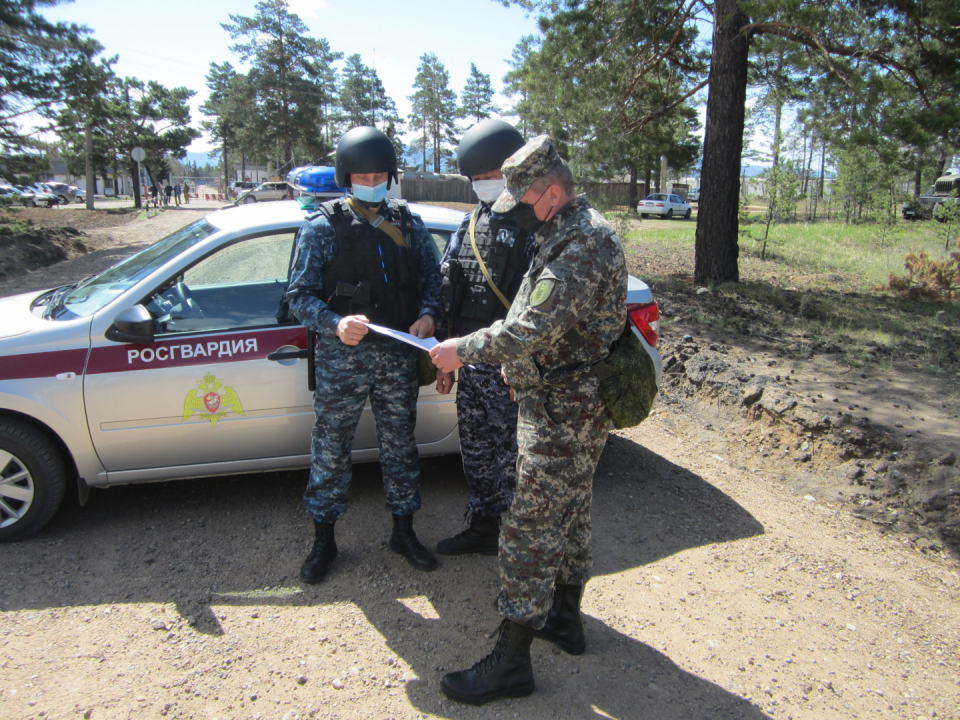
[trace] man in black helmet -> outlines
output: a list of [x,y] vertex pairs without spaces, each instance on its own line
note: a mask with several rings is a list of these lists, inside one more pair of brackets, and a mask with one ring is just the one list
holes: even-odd
[[[447,247],[440,266],[443,277],[444,326],[450,337],[464,336],[504,319],[537,247],[533,233],[520,229],[509,214],[494,213],[490,207],[505,187],[500,165],[525,143],[522,136],[514,127],[501,120],[489,119],[472,126],[462,137],[457,152],[459,171],[472,180],[473,187],[480,201],[476,209],[466,217]],[[518,408],[501,376],[501,365],[489,363],[466,364],[460,371],[457,392],[458,423],[464,472],[471,491],[466,511],[469,525],[463,532],[439,542],[437,552],[448,555],[472,554],[497,555],[501,513],[509,509],[516,484]],[[438,392],[449,393],[454,375],[438,371]]]
[[419,570],[434,570],[437,558],[418,541],[412,526],[412,516],[420,507],[418,454],[414,433],[418,392],[417,349],[368,330],[367,321],[424,337],[433,337],[440,310],[440,278],[431,235],[403,201],[385,200],[390,183],[399,181],[394,146],[384,133],[372,127],[357,127],[346,133],[337,146],[334,177],[338,186],[351,188],[348,197],[324,203],[308,216],[297,237],[286,297],[295,318],[317,334],[315,407],[316,421],[312,438],[312,467],[303,500],[315,523],[315,543],[300,571],[303,582],[321,582],[337,553],[333,526],[346,510],[351,476],[350,451],[365,402],[368,396],[376,423],[387,510],[393,514],[393,531],[388,546]]

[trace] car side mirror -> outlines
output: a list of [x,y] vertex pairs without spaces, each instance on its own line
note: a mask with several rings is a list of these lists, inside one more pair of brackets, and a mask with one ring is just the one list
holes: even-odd
[[110,341],[124,343],[152,343],[154,339],[154,325],[152,316],[144,306],[138,304],[126,309],[119,313],[112,324],[105,333],[105,337]]

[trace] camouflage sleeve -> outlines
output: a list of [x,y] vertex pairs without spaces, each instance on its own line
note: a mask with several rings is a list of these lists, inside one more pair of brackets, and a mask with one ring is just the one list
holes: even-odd
[[436,255],[434,251],[434,239],[418,216],[412,218],[413,231],[423,287],[419,317],[430,313],[436,323],[441,317],[441,288],[442,280]]
[[610,272],[613,260],[601,247],[601,238],[580,231],[579,237],[573,239],[559,256],[543,268],[533,286],[526,279],[506,319],[460,339],[457,344],[458,358],[465,363],[489,362],[494,363],[507,363],[530,355],[554,344],[585,314],[595,307],[598,301],[596,296],[603,283],[604,274]]
[[333,229],[324,216],[320,215],[305,222],[297,234],[286,295],[292,313],[301,324],[323,336],[333,336],[341,316],[331,311],[322,297],[322,276],[324,268],[335,258],[337,251],[336,237]]

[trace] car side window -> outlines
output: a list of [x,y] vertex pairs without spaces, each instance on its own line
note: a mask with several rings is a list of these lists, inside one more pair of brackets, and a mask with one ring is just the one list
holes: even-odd
[[281,306],[287,283],[287,277],[295,233],[288,232],[246,239],[221,248],[201,260],[183,273],[167,282],[143,303],[154,318],[156,335],[218,331],[259,326],[270,326],[289,321]]

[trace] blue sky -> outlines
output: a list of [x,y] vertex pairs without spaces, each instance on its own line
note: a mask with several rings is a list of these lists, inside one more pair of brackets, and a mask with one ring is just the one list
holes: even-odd
[[[359,52],[366,64],[373,66],[404,117],[410,108],[408,99],[421,54],[433,51],[449,71],[451,88],[459,95],[469,74],[471,61],[490,78],[499,92],[512,50],[522,35],[537,33],[536,21],[517,7],[506,8],[494,0],[407,0],[401,3],[378,0],[287,0],[291,8],[309,27],[311,36],[328,39],[333,50],[348,55]],[[104,0],[77,0],[71,3],[41,11],[49,19],[75,22],[92,28],[94,37],[105,47],[105,55],[118,55],[117,74],[156,81],[168,87],[185,86],[198,92],[191,102],[193,122],[196,127],[202,118],[197,108],[206,98],[205,76],[211,62],[229,61],[241,69],[238,58],[228,50],[232,42],[219,23],[229,22],[229,14],[254,16],[256,0],[221,2],[213,0],[159,0],[155,2]],[[196,152],[210,149],[204,137],[188,148]]]

